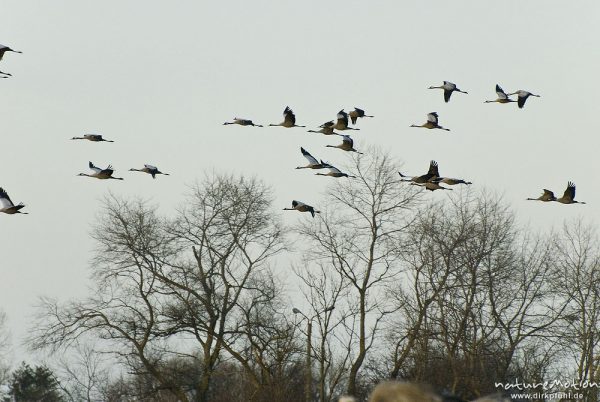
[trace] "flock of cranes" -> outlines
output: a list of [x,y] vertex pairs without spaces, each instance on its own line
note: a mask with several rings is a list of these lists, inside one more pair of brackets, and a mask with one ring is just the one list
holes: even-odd
[[[343,109],[338,112],[335,120],[328,121],[320,125],[318,130],[308,130],[308,132],[340,136],[342,140],[341,144],[325,146],[349,152],[363,153],[354,148],[354,142],[350,135],[335,132],[361,129],[349,126],[350,120],[354,126],[360,118],[373,118],[374,116],[366,114],[364,110],[356,107],[347,114]],[[440,176],[437,162],[431,161],[428,172],[420,176],[409,177],[399,172],[402,181],[408,182],[412,185],[420,186],[431,191],[452,189],[441,185],[473,184],[471,182],[461,179]],[[301,152],[308,162],[306,166],[300,166],[296,169],[327,169],[328,173],[316,173],[316,175],[338,178],[353,178],[355,177],[343,172],[332,164],[315,158],[301,146]],[[497,83],[496,87],[497,99],[493,100],[486,100],[485,103],[511,103],[516,102],[519,108],[523,108],[528,98],[540,96],[521,89],[511,93],[506,93]],[[543,194],[537,198],[527,198],[527,200],[535,200],[545,202],[555,201],[565,204],[586,203],[575,200],[575,185],[569,181],[568,186],[562,197],[557,198],[552,191],[545,189]],[[90,161],[88,165],[92,173],[79,173],[78,176],[84,176],[104,180],[108,179],[123,180],[123,178],[113,176],[114,170],[110,164],[104,169],[96,166]],[[0,212],[8,214],[26,213],[20,211],[25,205],[21,203],[17,205],[13,203],[5,190],[0,187]],[[268,125],[289,128],[306,126],[296,124],[296,116],[289,106],[284,109],[282,122]],[[444,81],[441,86],[431,86],[427,89],[443,89],[444,102],[449,102],[454,92],[468,94],[449,81]],[[420,125],[409,125],[413,127],[451,131],[439,124],[439,116],[437,112],[429,112],[427,116],[427,121]],[[283,210],[294,210],[302,212],[310,212],[313,217],[320,212],[313,207],[303,202],[294,200],[291,207]],[[145,164],[143,168],[139,169],[132,168],[128,170],[150,174],[153,179],[158,175],[170,175],[160,171],[156,166]],[[97,134],[85,134],[80,137],[72,137],[71,140],[85,140],[93,142],[115,142]],[[263,125],[256,124],[251,120],[236,117],[230,122],[222,123],[226,125],[233,125],[263,127]],[[7,52],[23,53],[0,44],[0,61]],[[0,71],[0,78],[9,78],[12,74]],[[517,99],[510,99],[511,95],[517,95]]]
[[[22,203],[15,205],[10,198],[6,190],[0,187],[0,212],[7,214],[26,214],[28,213],[20,210],[26,206]],[[113,176],[114,170],[110,164],[103,169],[96,166],[90,161],[88,165],[92,173],[79,173],[78,176],[84,176],[104,180],[108,179],[121,180],[125,178]],[[128,170],[146,173],[151,175],[154,180],[157,175],[170,175],[161,171],[155,166],[146,164],[140,169],[132,168]],[[98,134],[85,134],[80,137],[72,137],[71,140],[85,140],[93,142],[114,142],[113,140],[109,140]],[[6,52],[23,53],[0,44],[0,59],[1,61]],[[0,78],[9,78],[12,74],[0,71]]]
[[[320,130],[308,130],[308,132],[319,133],[326,135],[336,135],[342,137],[342,143],[337,145],[326,145],[326,147],[336,148],[348,152],[362,153],[354,148],[354,141],[349,135],[337,133],[334,131],[356,130],[360,129],[349,126],[349,120],[355,125],[359,118],[374,117],[366,114],[364,110],[355,107],[351,112],[347,113],[342,109],[337,113],[336,120],[327,121],[319,126]],[[327,169],[328,173],[315,173],[315,175],[339,178],[343,177],[350,178],[356,177],[343,172],[332,164],[316,158],[301,146],[300,151],[309,163],[304,166],[299,166],[295,169]],[[297,127],[301,127],[305,128],[306,126],[296,124],[296,117],[292,109],[288,106],[286,106],[283,113],[284,118],[283,122],[276,124],[269,124],[269,126],[279,126],[287,128]],[[313,217],[320,212],[310,205],[297,200],[292,200],[292,208],[285,208],[282,210],[293,210],[301,212],[310,212]],[[262,125],[256,124],[250,120],[235,117],[233,121],[223,123],[223,125],[234,125],[262,127]]]
[[[362,153],[354,148],[354,140],[349,136],[335,131],[356,130],[360,129],[348,125],[350,120],[354,126],[359,118],[374,117],[366,114],[364,110],[356,107],[347,114],[342,108],[337,114],[337,120],[328,121],[320,125],[318,130],[309,129],[308,132],[326,135],[336,135],[342,137],[342,143],[337,145],[326,145],[326,147],[338,148],[344,151]],[[398,172],[403,182],[408,182],[412,185],[419,186],[431,191],[452,189],[443,185],[452,186],[461,184],[468,185],[473,183],[464,179],[440,176],[439,167],[437,161],[431,161],[428,172],[422,175],[410,177]],[[343,172],[332,164],[316,158],[301,146],[300,151],[304,158],[308,161],[307,165],[296,167],[296,169],[328,169],[328,173],[316,173],[316,175],[339,178],[344,177],[351,178],[355,177]],[[539,95],[523,90],[518,90],[511,93],[507,93],[496,83],[497,100],[485,100],[484,103],[516,103],[521,110],[529,97],[540,97]],[[563,197],[556,198],[552,192],[545,189],[543,195],[537,198],[527,198],[528,200],[555,201],[565,204],[586,203],[575,200],[575,185],[570,181]],[[444,102],[449,102],[454,92],[469,94],[462,90],[455,84],[449,81],[444,81],[441,86],[431,86],[427,89],[443,89]],[[451,131],[439,124],[439,116],[437,112],[429,112],[427,116],[427,121],[420,125],[409,125],[413,127]],[[284,118],[281,123],[268,125],[288,128],[306,126],[296,124],[296,116],[290,107],[286,106],[283,113]],[[293,210],[301,212],[309,212],[314,217],[319,211],[309,204],[293,199],[291,208],[284,208],[284,210]],[[236,117],[230,122],[222,123],[226,125],[235,125],[261,127],[264,125],[256,124],[251,120]],[[517,95],[517,99],[512,99],[511,95]]]
[[[24,214],[28,214],[25,212],[20,211],[25,205],[22,203],[15,205],[11,200],[9,196],[5,190],[0,187],[0,212],[8,214],[15,214],[19,213]],[[22,53],[21,51],[17,51],[12,49],[8,46],[0,45],[0,62],[4,56],[7,52]],[[13,75],[12,74],[0,71],[0,78],[7,78]]]
[[[22,53],[21,51],[17,51],[12,49],[9,47],[2,45],[0,45],[0,61],[2,60],[6,52]],[[12,76],[12,74],[0,71],[0,78],[7,78],[11,76]]]
[[[356,131],[361,129],[349,126],[350,122],[355,126],[359,118],[374,118],[362,109],[356,107],[351,111],[347,113],[343,109],[338,112],[335,120],[331,120],[322,124],[315,130],[311,129],[307,132],[323,134],[327,136],[334,135],[342,137],[341,144],[325,146],[348,152],[363,153],[354,148],[354,141],[350,136],[336,131]],[[427,173],[415,176],[408,176],[398,171],[402,182],[407,182],[411,185],[420,186],[430,191],[441,190],[453,190],[442,185],[452,186],[461,184],[468,185],[473,183],[464,179],[440,176],[438,162],[431,160]],[[321,159],[317,159],[303,147],[300,147],[301,154],[307,161],[306,165],[295,168],[321,170],[326,169],[327,173],[316,172],[315,175],[337,178],[356,178],[348,173],[343,172],[332,164]],[[541,97],[526,90],[518,90],[507,94],[497,83],[495,89],[498,98],[491,100],[485,100],[484,103],[517,103],[518,108],[523,109],[529,97]],[[576,186],[570,180],[562,197],[557,198],[552,190],[543,189],[543,194],[536,198],[527,198],[527,200],[546,202],[556,202],[564,204],[585,204],[585,202],[575,200]],[[124,180],[124,177],[115,177],[113,168],[110,164],[105,168],[96,167],[91,161],[87,164],[92,173],[81,173],[77,175],[104,180]],[[22,202],[14,205],[6,190],[0,187],[0,212],[7,214],[28,214],[21,211],[25,206]],[[292,128],[297,127],[303,128],[307,126],[296,124],[296,116],[289,106],[284,109],[282,122],[268,125],[277,127]],[[429,112],[425,123],[419,125],[413,124],[410,127],[451,131],[439,124],[439,116],[437,112]],[[444,81],[441,86],[431,86],[427,89],[442,89],[444,102],[449,102],[454,92],[468,94],[449,81]],[[321,212],[310,205],[297,200],[293,200],[290,208],[282,209],[310,213],[312,217]],[[159,175],[170,175],[159,170],[156,166],[146,164],[140,169],[132,168],[128,171],[140,172],[148,174],[154,179]],[[71,140],[86,140],[92,142],[115,142],[97,134],[85,134],[79,137],[72,137]],[[410,385],[388,384],[373,394],[388,392],[396,396],[400,392],[398,388],[403,386],[408,389]],[[251,120],[236,117],[230,122],[222,123],[226,125],[233,125],[263,127],[263,125],[256,124]],[[0,62],[7,52],[23,53],[0,44]],[[0,71],[0,78],[9,78],[13,74]],[[417,392],[411,389],[402,392]],[[377,396],[371,398],[376,401]],[[518,97],[512,100],[513,95]],[[386,387],[394,390],[383,389]]]
[[586,204],[586,202],[578,201],[575,200],[575,184],[569,181],[566,189],[564,192],[562,197],[557,198],[552,191],[543,188],[543,193],[540,197],[536,198],[527,198],[527,200],[534,200],[546,202],[555,201],[565,204],[572,204],[577,203],[582,204]]

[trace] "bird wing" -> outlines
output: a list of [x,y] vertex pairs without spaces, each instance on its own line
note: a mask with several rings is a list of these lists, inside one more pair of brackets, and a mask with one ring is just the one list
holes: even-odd
[[144,164],[144,167],[150,170],[158,170],[158,168],[154,166],[148,164]]
[[295,125],[296,118],[292,110],[288,107],[286,107],[284,111],[284,120],[286,123],[290,123],[293,125]]
[[331,173],[340,173],[340,174],[342,173],[339,169],[332,165],[328,165],[327,167]]
[[520,93],[517,100],[518,106],[519,108],[523,108],[526,101],[529,95],[523,96],[521,96]]
[[95,172],[95,173],[99,173],[103,170],[93,165],[93,164],[90,160],[89,164],[89,168]]
[[308,205],[304,203],[296,200],[293,200],[292,203],[292,207],[297,209],[303,207]]
[[444,89],[444,98],[445,102],[449,102],[451,96],[453,91],[455,90],[451,89]]
[[359,108],[356,107],[354,108],[357,113],[357,114],[359,117],[363,117],[365,115],[365,111]]
[[342,110],[337,114],[337,120],[340,125],[348,126],[348,114]]
[[345,143],[349,144],[350,147],[353,147],[353,140],[350,136],[346,135],[343,135],[343,143]]
[[563,197],[568,198],[569,198],[572,200],[574,200],[575,196],[575,190],[576,188],[574,183],[572,182],[568,182],[568,186],[563,195]]
[[310,165],[315,165],[319,164],[318,160],[315,158],[308,152],[303,148],[301,146],[301,151],[303,156],[307,159]]
[[319,126],[321,128],[329,128],[333,126],[334,125],[334,121],[332,120],[327,122],[326,122]]
[[439,177],[439,171],[438,164],[436,161],[432,160],[430,163],[429,169],[427,174],[430,175]]
[[108,165],[107,168],[103,169],[99,169],[99,173],[101,174],[105,174],[111,176],[114,171],[112,167],[112,165]]
[[456,89],[456,85],[453,83],[449,81],[443,81],[444,85],[444,89],[452,90]]
[[7,208],[15,206],[14,205],[7,193],[3,188],[0,188],[0,204],[3,208]]
[[424,183],[432,181],[435,181],[431,179],[433,179],[433,175],[429,173],[426,174],[412,178],[412,181],[415,183]]
[[551,199],[554,199],[555,197],[553,191],[547,189],[543,189],[543,197],[547,197]]
[[508,99],[508,97],[507,95],[501,87],[497,84],[496,87],[496,92],[499,99]]
[[428,121],[433,123],[436,124],[438,123],[438,116],[436,112],[432,112],[427,115],[427,119]]
[[102,139],[102,135],[94,134],[86,134],[85,133],[84,138],[90,138],[91,140],[98,141]]

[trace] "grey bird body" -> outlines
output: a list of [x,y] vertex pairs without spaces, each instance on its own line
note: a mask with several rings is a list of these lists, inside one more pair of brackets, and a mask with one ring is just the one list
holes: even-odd
[[320,213],[320,211],[316,210],[311,206],[302,202],[293,199],[292,204],[292,208],[283,208],[283,210],[295,210],[301,212],[310,212],[313,218],[315,218],[314,217],[316,213]]
[[226,122],[222,124],[225,125],[233,125],[248,126],[263,127],[262,125],[256,124],[253,123],[252,120],[239,118],[235,117],[232,122]]
[[158,175],[170,175],[167,173],[163,173],[156,167],[152,165],[146,164],[145,163],[144,168],[140,169],[130,168],[129,171],[136,171],[146,173],[151,175],[153,179],[155,179],[157,174]]
[[411,177],[404,175],[400,172],[397,173],[402,177],[402,181],[417,183],[422,184],[433,180],[439,177],[438,163],[434,160],[431,160],[428,171],[426,174],[419,176],[415,176]]
[[519,90],[512,93],[507,94],[508,96],[516,94],[518,98],[517,99],[517,103],[519,108],[523,108],[527,99],[531,96],[536,97],[540,97],[540,95],[537,95],[525,90]]
[[112,140],[108,140],[104,139],[102,135],[96,134],[85,134],[81,137],[72,137],[71,140],[87,140],[93,142],[115,142]]
[[352,124],[356,124],[358,118],[363,118],[367,117],[369,118],[373,118],[374,116],[365,114],[365,111],[359,108],[355,107],[354,110],[350,111],[348,114],[352,122]]
[[22,202],[16,205],[12,202],[6,191],[0,187],[0,212],[3,213],[12,215],[13,214],[28,214],[24,212],[19,211],[26,206]]
[[438,116],[437,112],[430,112],[427,116],[427,120],[424,124],[420,125],[411,125],[410,127],[424,128],[431,129],[441,129],[446,131],[450,131],[450,130],[439,125],[438,120]]
[[504,91],[497,83],[496,86],[497,99],[493,100],[486,100],[485,103],[504,103],[517,102],[514,100],[509,98],[509,97]]
[[340,135],[344,138],[342,144],[336,145],[326,145],[326,147],[331,147],[340,149],[345,151],[354,152],[361,154],[363,153],[358,151],[353,147],[353,141],[351,137],[347,135]]
[[446,103],[449,102],[451,96],[454,91],[466,94],[468,94],[468,92],[460,90],[454,83],[447,81],[443,81],[443,85],[439,86],[431,86],[427,89],[443,89],[444,91],[444,99]]
[[123,180],[123,178],[113,177],[112,175],[114,172],[111,165],[104,169],[98,168],[90,161],[88,167],[94,172],[91,174],[81,173],[77,176],[83,176],[95,178],[103,180],[110,179]]
[[280,126],[288,128],[295,127],[304,127],[306,126],[296,125],[296,118],[294,113],[290,107],[286,106],[283,113],[284,117],[284,121],[278,124],[269,124],[269,126]]

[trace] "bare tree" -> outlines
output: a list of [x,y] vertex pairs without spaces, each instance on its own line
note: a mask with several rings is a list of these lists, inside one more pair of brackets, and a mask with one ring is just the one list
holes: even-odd
[[[0,310],[0,386],[3,386],[8,383],[9,377],[10,368],[9,359],[9,352],[11,343],[10,340],[10,334],[9,334],[6,322],[6,314]],[[0,393],[0,397],[2,397],[1,391]]]
[[[600,244],[596,230],[591,224],[586,224],[580,219],[573,222],[565,223],[561,234],[556,241],[556,246],[559,256],[557,264],[560,270],[560,276],[555,285],[555,291],[568,302],[564,323],[558,338],[558,342],[571,352],[572,359],[575,363],[575,378],[579,381],[593,383],[600,380],[600,354],[598,350],[600,343]],[[594,388],[583,388],[582,392],[586,401],[598,402],[598,390]]]
[[[34,349],[48,348],[55,350],[70,345],[85,334],[108,341],[106,351],[117,356],[138,374],[150,376],[156,383],[156,391],[171,393],[178,400],[208,401],[211,377],[224,353],[236,359],[250,374],[255,373],[240,351],[240,340],[245,331],[241,323],[247,312],[270,302],[279,291],[270,287],[275,283],[262,280],[269,275],[268,260],[282,249],[280,228],[269,210],[271,201],[268,188],[257,180],[216,175],[195,186],[185,205],[172,220],[159,217],[156,210],[141,201],[129,202],[110,197],[105,201],[104,212],[93,234],[98,246],[93,266],[95,283],[95,294],[82,301],[60,304],[53,300],[43,300],[37,325],[29,344]],[[193,385],[180,383],[161,368],[171,356],[180,356],[199,361],[202,369],[199,379]],[[261,379],[253,377],[257,387]]]
[[[342,381],[346,380],[346,372],[351,352],[349,348],[338,348],[339,344],[336,333],[348,318],[348,313],[339,309],[335,310],[335,305],[343,305],[343,299],[348,296],[350,284],[339,271],[330,272],[330,265],[319,261],[312,264],[309,259],[304,258],[302,264],[294,269],[297,276],[303,284],[302,292],[309,308],[305,313],[295,307],[293,311],[299,319],[298,326],[307,338],[306,365],[307,370],[305,396],[307,401],[315,400],[313,389],[312,363],[313,357],[318,367],[318,373],[316,378],[318,401],[323,402],[329,402],[339,393]],[[302,324],[306,324],[306,331],[302,330]]]
[[400,275],[399,259],[402,234],[412,218],[409,212],[419,198],[415,189],[401,182],[397,165],[388,154],[372,148],[365,156],[355,156],[348,170],[354,178],[337,180],[328,190],[326,198],[327,208],[315,222],[305,223],[299,227],[299,233],[309,246],[306,252],[313,262],[327,265],[330,270],[347,282],[349,291],[343,302],[339,302],[335,308],[348,318],[343,322],[345,337],[341,338],[350,357],[347,378],[347,392],[356,396],[358,374],[378,336],[378,330],[384,318],[395,309],[382,294],[385,287],[392,284]]
[[392,376],[424,381],[435,371],[434,385],[471,397],[494,391],[494,381],[503,381],[512,374],[510,370],[519,355],[519,350],[538,337],[549,335],[549,330],[559,319],[564,305],[555,301],[552,284],[556,274],[548,242],[530,237],[516,226],[512,212],[497,197],[484,193],[475,195],[469,191],[451,197],[444,202],[429,205],[419,212],[417,221],[412,225],[408,234],[405,258],[407,265],[405,286],[398,289],[395,296],[400,307],[395,326],[387,338],[394,343]]
[[[297,327],[290,317],[290,311],[285,300],[279,295],[273,294],[269,302],[256,305],[249,303],[242,303],[248,307],[243,309],[243,316],[239,321],[242,336],[240,340],[240,353],[247,364],[245,368],[247,377],[258,379],[260,385],[252,390],[242,401],[255,401],[274,402],[284,400],[301,400],[300,386],[302,382],[298,375],[302,368],[301,356],[300,352],[301,346],[297,334]],[[261,278],[262,285],[255,285],[278,290],[282,286],[278,284],[264,285],[275,281],[274,274]]]
[[[199,386],[200,394],[207,394],[211,373],[218,361],[221,351],[225,350],[247,369],[250,374],[254,372],[248,362],[235,346],[244,330],[241,324],[248,311],[268,304],[278,296],[274,281],[264,280],[272,276],[267,264],[268,260],[282,250],[281,229],[269,209],[271,199],[267,188],[257,180],[236,179],[229,177],[218,177],[214,180],[206,180],[202,187],[196,187],[188,205],[181,211],[178,219],[167,229],[182,247],[193,249],[193,263],[174,267],[174,283],[170,286],[175,287],[176,303],[169,306],[171,330],[189,334],[200,344],[205,371]],[[261,381],[255,376],[255,381],[258,387]]]
[[68,358],[65,356],[61,358],[55,370],[56,375],[60,380],[60,384],[67,398],[73,402],[87,401],[88,402],[101,401],[105,400],[105,392],[106,386],[110,383],[109,364],[107,357],[95,352],[95,350],[88,344],[77,343],[74,347],[70,349]]

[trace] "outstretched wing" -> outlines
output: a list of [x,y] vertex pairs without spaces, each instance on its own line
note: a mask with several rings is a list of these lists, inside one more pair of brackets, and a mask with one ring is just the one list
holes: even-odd
[[568,184],[568,186],[563,195],[563,197],[568,198],[569,198],[572,200],[574,200],[575,196],[575,192],[576,188],[574,183],[569,181]]
[[342,108],[342,110],[338,112],[337,117],[338,123],[341,125],[347,126],[348,124],[348,115]]
[[340,174],[342,173],[339,169],[332,165],[327,165],[327,167],[331,173]]
[[2,206],[2,208],[6,208],[13,207],[14,205],[7,193],[3,188],[0,188],[0,206]]
[[432,112],[427,115],[427,119],[428,121],[437,125],[438,123],[438,115],[436,112]]
[[438,164],[435,160],[432,160],[430,163],[429,169],[427,174],[430,175],[432,176],[430,177],[435,177],[433,176],[439,177],[439,173]]
[[105,174],[111,176],[114,171],[112,167],[112,165],[108,165],[107,168],[100,170],[100,173]]
[[508,97],[507,95],[501,87],[497,84],[496,87],[496,92],[499,99],[508,99]]
[[93,164],[90,160],[88,167],[96,173],[99,173],[103,170],[99,168],[93,165]]
[[453,90],[456,89],[456,85],[453,83],[449,81],[443,81],[444,90],[445,89]]
[[349,145],[351,147],[353,147],[353,139],[349,136],[347,135],[343,135],[343,143],[345,143]]
[[290,109],[287,105],[284,111],[284,120],[286,123],[290,123],[291,125],[295,125],[296,119],[294,114],[291,108]]
[[314,165],[315,165],[319,164],[318,160],[315,158],[308,152],[302,147],[301,146],[301,151],[303,156],[308,160],[309,164]]
[[305,207],[309,207],[308,205],[302,202],[295,200],[292,203],[292,207],[296,209],[299,209]]
[[445,102],[449,102],[451,96],[453,91],[453,89],[444,89],[444,98]]
[[554,192],[547,189],[543,189],[543,193],[542,197],[549,199],[555,199]]

